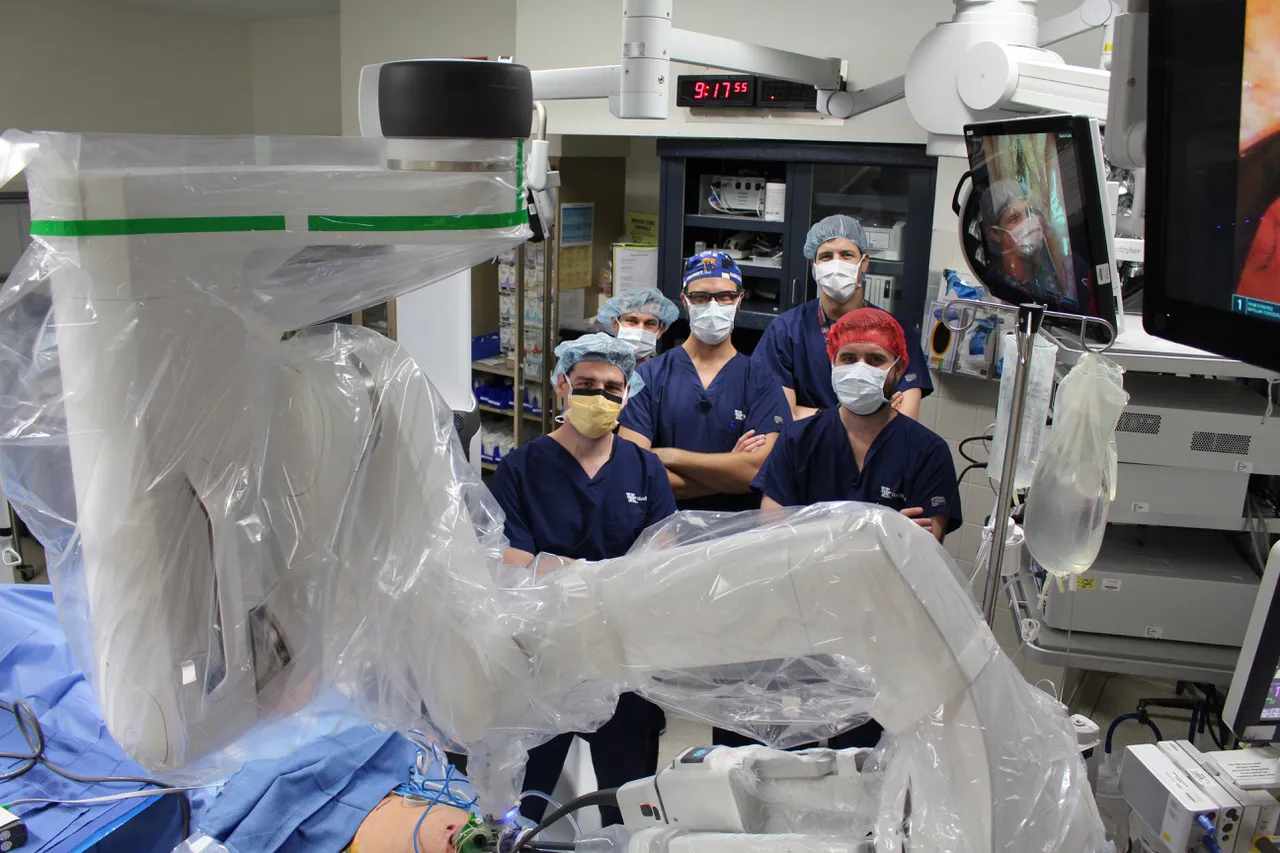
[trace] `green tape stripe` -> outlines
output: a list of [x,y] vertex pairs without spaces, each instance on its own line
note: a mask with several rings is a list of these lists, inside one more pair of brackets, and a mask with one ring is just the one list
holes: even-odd
[[133,235],[223,232],[286,231],[285,216],[224,216],[220,217],[180,217],[90,220],[32,220],[30,232],[33,236],[67,237],[122,236]]
[[516,227],[528,223],[527,211],[521,209],[513,212],[489,214],[409,216],[350,216],[316,215],[308,216],[308,230],[313,232],[356,231],[400,232],[417,231],[454,231],[491,229]]
[[516,198],[516,208],[522,210],[526,208],[525,195],[523,181],[523,139],[517,139],[516,172],[517,183]]

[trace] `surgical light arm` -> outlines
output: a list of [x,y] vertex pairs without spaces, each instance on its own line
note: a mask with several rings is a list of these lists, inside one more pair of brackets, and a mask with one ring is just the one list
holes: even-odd
[[[959,139],[964,124],[1003,112],[1069,111],[1105,118],[1110,78],[1106,70],[1070,66],[1044,47],[1097,27],[1110,28],[1118,10],[1113,0],[1085,0],[1075,11],[1041,25],[1021,0],[955,0],[956,11],[951,21],[939,25],[915,47],[905,76],[851,92],[845,63],[838,59],[811,56],[672,27],[672,0],[629,0],[624,4],[621,62],[615,65],[533,71],[535,97],[544,100],[608,98],[612,114],[623,119],[666,119],[673,61],[783,79],[813,85],[818,91],[818,111],[837,118],[849,118],[906,97],[914,119],[932,135]],[[942,79],[955,80],[955,87],[938,84]]]

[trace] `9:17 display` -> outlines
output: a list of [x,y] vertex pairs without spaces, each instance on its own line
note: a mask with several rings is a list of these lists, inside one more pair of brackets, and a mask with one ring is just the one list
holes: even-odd
[[699,80],[694,83],[694,91],[693,96],[695,100],[714,99],[729,99],[736,95],[749,95],[750,89],[748,81],[744,80],[733,81],[729,80],[721,80],[709,81]]

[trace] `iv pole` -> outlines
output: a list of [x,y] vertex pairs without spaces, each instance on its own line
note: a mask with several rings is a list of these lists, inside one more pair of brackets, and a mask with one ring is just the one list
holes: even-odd
[[[953,299],[942,308],[943,321],[953,332],[962,333],[975,321],[978,309],[1016,315],[1015,337],[1016,343],[1016,357],[1013,376],[1013,393],[1007,424],[1000,483],[995,511],[993,541],[987,566],[982,603],[983,616],[989,628],[994,622],[1002,564],[1006,550],[1010,510],[1014,495],[1014,476],[1022,429],[1022,420],[1034,341],[1046,317],[1080,324],[1081,346],[1101,354],[1111,348],[1116,336],[1114,325],[1104,319],[1049,311],[1040,304],[1011,305],[967,299]],[[1105,329],[1107,333],[1106,343],[1095,349],[1085,344],[1087,328],[1090,323]],[[951,325],[953,312],[958,325]]]

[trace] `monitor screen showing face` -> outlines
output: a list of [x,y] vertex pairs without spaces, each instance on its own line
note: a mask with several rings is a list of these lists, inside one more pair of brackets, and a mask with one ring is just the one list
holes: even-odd
[[1248,0],[1245,13],[1244,51],[1240,90],[1239,157],[1236,209],[1236,264],[1235,289],[1231,299],[1231,310],[1250,316],[1280,322],[1280,5],[1270,0]]
[[1103,213],[1089,121],[1067,116],[976,125],[965,128],[979,217],[972,227],[974,256],[969,260],[983,282],[995,297],[1014,303],[1037,302],[1056,312],[1113,318],[1109,265],[1104,235],[1096,235]]

